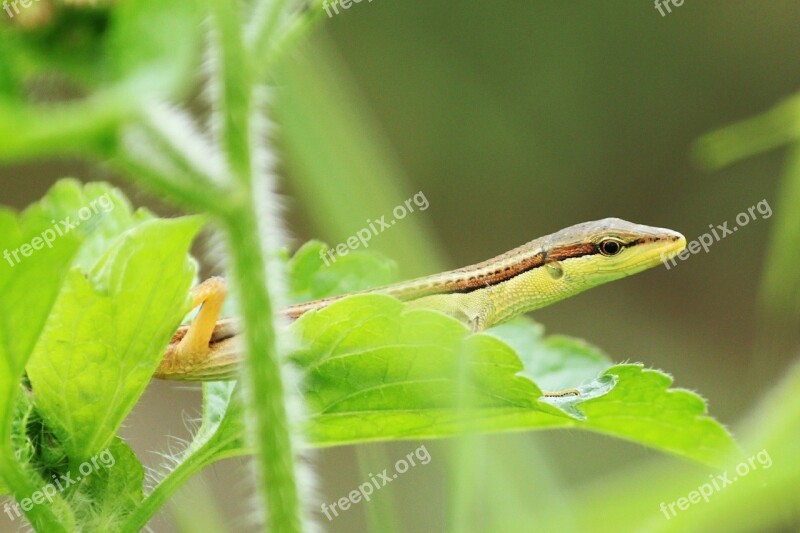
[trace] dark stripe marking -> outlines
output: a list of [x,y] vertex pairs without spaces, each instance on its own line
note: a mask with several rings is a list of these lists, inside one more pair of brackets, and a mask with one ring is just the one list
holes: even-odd
[[540,267],[549,262],[556,262],[598,253],[596,244],[590,243],[576,243],[548,250],[544,249],[527,260],[518,262],[513,268],[476,277],[474,281],[463,280],[454,284],[453,288],[440,294],[467,293],[496,285],[510,280],[520,275]]

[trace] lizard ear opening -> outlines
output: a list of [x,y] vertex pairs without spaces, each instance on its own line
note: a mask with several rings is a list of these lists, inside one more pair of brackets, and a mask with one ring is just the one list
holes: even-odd
[[564,272],[561,263],[557,261],[553,261],[545,264],[545,268],[548,273],[552,279],[557,280],[563,277]]

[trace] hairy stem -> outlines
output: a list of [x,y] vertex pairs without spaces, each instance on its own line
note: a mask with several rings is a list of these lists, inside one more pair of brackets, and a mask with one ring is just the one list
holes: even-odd
[[225,221],[225,229],[229,239],[233,280],[239,296],[244,328],[244,342],[247,354],[242,378],[245,382],[246,401],[251,428],[250,435],[261,470],[258,481],[262,494],[266,495],[269,511],[270,531],[293,532],[302,530],[300,498],[295,472],[295,455],[291,437],[276,329],[266,276],[266,264],[264,238],[260,233],[254,206],[250,205]]
[[[269,258],[277,255],[279,243],[270,241],[259,220],[278,220],[268,209],[278,203],[268,198],[274,193],[263,186],[267,179],[257,156],[259,143],[264,141],[257,127],[260,113],[257,96],[259,83],[252,73],[253,58],[247,52],[239,15],[227,2],[212,3],[212,62],[215,66],[211,76],[212,92],[216,97],[212,104],[217,121],[215,129],[222,152],[226,157],[237,204],[236,209],[222,213],[220,217],[229,244],[233,289],[238,292],[246,357],[242,375],[249,426],[248,436],[254,448],[257,468],[256,480],[268,510],[268,521],[271,531],[300,532],[302,523],[299,490],[295,474],[295,457],[289,425],[278,338],[273,315],[273,296],[269,291],[267,268]],[[285,4],[276,1],[275,9],[282,10]],[[261,200],[264,204],[256,208]]]

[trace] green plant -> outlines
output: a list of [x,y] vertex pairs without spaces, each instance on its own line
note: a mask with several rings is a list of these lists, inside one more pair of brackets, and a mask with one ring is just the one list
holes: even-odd
[[[287,302],[355,290],[393,281],[393,262],[377,254],[355,253],[327,267],[320,258],[323,243],[309,242],[288,258],[270,165],[271,151],[266,133],[269,81],[280,71],[278,61],[323,11],[315,3],[305,11],[280,0],[248,3],[241,11],[224,2],[166,0],[158,3],[126,2],[112,8],[59,8],[51,25],[36,30],[6,29],[0,53],[11,60],[0,65],[0,158],[6,161],[69,154],[104,162],[131,181],[196,215],[164,220],[142,210],[134,211],[120,192],[104,184],[57,183],[43,199],[22,213],[0,211],[0,231],[9,250],[21,249],[59,222],[102,198],[111,198],[113,206],[60,237],[52,246],[0,267],[0,488],[22,502],[56,478],[81,476],[81,467],[106,452],[115,458],[113,468],[94,468],[92,475],[25,511],[36,530],[139,530],[190,476],[223,457],[254,454],[260,495],[272,531],[300,531],[306,523],[301,506],[309,497],[297,477],[300,448],[396,439],[444,437],[476,432],[568,428],[601,432],[709,465],[724,468],[739,452],[729,432],[707,415],[704,401],[692,392],[672,388],[669,375],[634,364],[613,364],[600,350],[575,339],[544,335],[541,326],[522,319],[473,336],[462,323],[431,311],[405,311],[399,301],[376,295],[351,297],[286,327],[274,318],[275,310]],[[241,381],[205,384],[201,427],[156,486],[144,492],[142,465],[117,435],[120,424],[143,392],[171,336],[189,310],[188,291],[197,274],[188,249],[203,224],[222,235],[230,262],[228,270],[242,318],[246,356]],[[32,102],[23,89],[39,75],[55,72],[75,87],[80,96],[46,104]],[[207,114],[182,108],[196,82],[205,82],[211,105]],[[580,398],[542,399],[540,390],[579,387]],[[291,101],[283,110],[302,124],[302,107]],[[69,62],[49,53],[69,49]],[[207,71],[196,74],[205,50]],[[303,400],[303,414],[288,407]]]

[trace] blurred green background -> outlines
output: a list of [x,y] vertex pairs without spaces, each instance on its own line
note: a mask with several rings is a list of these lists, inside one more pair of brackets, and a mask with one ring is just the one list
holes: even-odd
[[[421,190],[431,206],[371,241],[371,247],[396,259],[403,277],[471,264],[568,225],[609,216],[679,230],[690,240],[766,199],[775,211],[785,151],[777,150],[718,171],[704,171],[692,158],[692,145],[704,133],[762,112],[799,90],[800,70],[792,64],[800,47],[800,8],[793,1],[686,2],[663,18],[649,1],[563,2],[468,2],[372,0],[325,18],[304,51],[288,55],[273,89],[275,129],[288,224],[297,245],[312,237],[336,244]],[[695,390],[708,399],[711,414],[731,428],[784,373],[798,351],[791,341],[773,343],[770,350],[757,350],[756,297],[773,219],[758,220],[669,271],[660,268],[597,289],[534,314],[550,331],[581,337],[601,348],[616,361],[638,361],[673,374],[677,386]],[[652,460],[679,462],[638,446],[585,432],[494,435],[480,441],[478,484],[489,490],[503,478],[502,493],[477,496],[476,505],[502,506],[504,498],[545,507],[561,489],[590,485],[605,475],[636,468]],[[452,456],[448,442],[428,442],[432,463],[414,468],[376,496],[376,507],[392,503],[402,531],[432,531],[442,527],[448,495],[444,471]],[[161,462],[154,452],[170,445],[162,435],[188,436],[183,419],[199,410],[198,388],[155,382],[126,425],[124,435],[146,465]],[[62,160],[0,168],[0,202],[21,207],[37,199],[57,178],[71,174],[85,181],[105,179],[121,185],[135,202],[169,214],[170,208],[122,183],[105,170],[76,161]],[[318,451],[321,501],[334,501],[420,444],[411,442]],[[204,477],[226,522],[244,530],[250,526],[243,461],[229,461],[208,469]],[[179,518],[164,513],[152,527],[157,531],[176,531],[177,523],[198,518],[204,491],[195,484]],[[320,514],[320,522],[331,531],[367,530],[372,506],[357,505],[330,523]],[[394,189],[369,189],[373,173],[391,174]],[[331,203],[347,204],[350,217],[332,220],[326,210]],[[323,201],[297,175],[314,173]],[[302,146],[297,132],[314,130],[316,143]],[[419,257],[396,253],[417,246]]]

